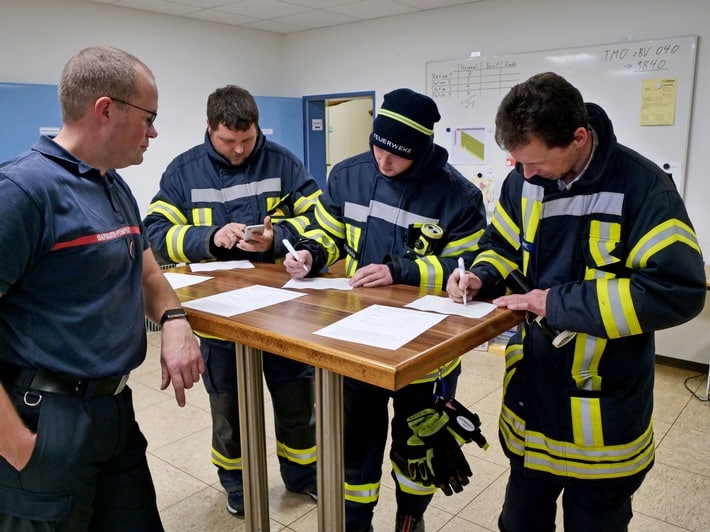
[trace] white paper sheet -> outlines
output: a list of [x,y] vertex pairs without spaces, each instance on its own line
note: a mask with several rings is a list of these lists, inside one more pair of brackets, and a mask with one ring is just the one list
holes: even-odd
[[396,350],[418,336],[444,319],[444,315],[379,305],[372,305],[324,328],[314,332],[314,334],[385,349]]
[[306,294],[260,285],[251,286],[185,302],[182,306],[227,317],[254,310],[304,296]]
[[405,307],[428,311],[432,311],[445,314],[454,314],[471,318],[481,318],[494,310],[496,306],[489,303],[477,301],[469,301],[465,307],[462,303],[457,303],[446,297],[440,296],[426,295],[404,306]]
[[254,266],[249,260],[236,260],[232,261],[222,261],[199,263],[192,263],[189,265],[192,272],[200,272],[221,270],[242,269],[254,268]]
[[314,277],[313,278],[291,279],[282,287],[284,288],[301,289],[324,289],[347,290],[352,290],[352,288],[349,284],[349,278],[336,278]]
[[214,278],[210,276],[201,276],[186,274],[165,272],[164,275],[174,290],[199,283]]

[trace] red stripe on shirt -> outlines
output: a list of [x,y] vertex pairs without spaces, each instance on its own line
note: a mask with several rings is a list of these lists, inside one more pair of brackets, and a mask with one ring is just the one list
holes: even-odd
[[106,241],[114,240],[122,238],[130,234],[139,234],[140,231],[138,226],[124,226],[111,231],[83,236],[73,240],[65,242],[59,242],[53,246],[52,251],[72,247],[84,246]]

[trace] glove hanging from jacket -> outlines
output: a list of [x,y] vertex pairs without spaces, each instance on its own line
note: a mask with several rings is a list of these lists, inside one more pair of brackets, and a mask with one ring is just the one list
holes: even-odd
[[445,399],[439,396],[435,402],[435,408],[427,408],[409,417],[407,421],[412,433],[407,442],[407,470],[412,479],[426,485],[437,485],[447,496],[461,491],[469,482],[472,472],[461,450],[463,443],[474,441],[485,450],[488,445],[480,430],[480,420],[476,414],[470,412],[454,399]]

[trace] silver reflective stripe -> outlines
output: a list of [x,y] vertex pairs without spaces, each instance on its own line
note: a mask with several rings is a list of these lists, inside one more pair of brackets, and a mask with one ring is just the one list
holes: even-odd
[[680,236],[691,242],[697,242],[696,235],[684,224],[679,222],[669,226],[654,235],[643,243],[643,246],[639,248],[634,248],[634,252],[632,258],[632,267],[636,269],[646,266],[642,263],[644,258],[652,255],[655,247],[665,241],[669,243],[675,242],[674,236]]
[[582,216],[592,214],[598,214],[621,215],[623,205],[624,195],[620,193],[608,192],[601,192],[596,194],[586,195],[581,195],[553,200],[543,203],[543,210],[541,218],[547,218],[566,215],[577,216]]
[[371,201],[367,206],[346,202],[344,206],[344,216],[355,221],[363,223],[367,221],[368,217],[377,218],[401,227],[406,228],[415,223],[438,223],[438,219],[424,216],[408,211],[391,206],[385,203],[375,201]]
[[191,194],[191,198],[192,202],[209,202],[224,203],[235,200],[256,196],[263,193],[274,192],[280,195],[282,186],[281,179],[277,177],[234,186],[221,189],[208,188],[202,189],[192,189]]

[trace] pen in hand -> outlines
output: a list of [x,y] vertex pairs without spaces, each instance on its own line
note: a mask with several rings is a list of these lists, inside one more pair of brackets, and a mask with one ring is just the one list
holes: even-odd
[[308,272],[309,270],[305,263],[302,263],[296,250],[290,242],[289,240],[284,238],[283,241],[282,239],[283,244],[291,255],[297,262],[301,262],[305,271]]
[[[458,266],[460,278],[463,279],[466,271],[463,257],[459,257],[458,260]],[[463,305],[467,307],[467,293],[466,289],[464,289],[463,296]]]

